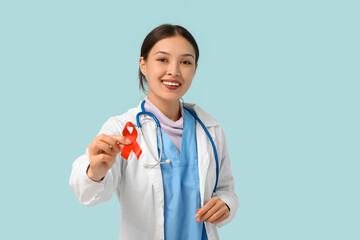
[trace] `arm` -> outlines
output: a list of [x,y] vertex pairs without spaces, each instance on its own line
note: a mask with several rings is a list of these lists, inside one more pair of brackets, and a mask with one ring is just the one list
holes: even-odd
[[234,180],[232,176],[230,159],[227,148],[226,140],[222,129],[220,127],[219,135],[220,139],[220,143],[216,145],[220,147],[219,157],[220,161],[219,165],[219,179],[216,193],[219,198],[224,201],[230,210],[230,214],[228,218],[221,222],[216,225],[219,227],[221,227],[231,222],[234,217],[239,206],[239,201],[237,196],[234,190]]
[[[72,170],[69,183],[70,187],[79,200],[83,205],[94,205],[111,199],[113,193],[120,181],[121,175],[121,159],[120,154],[116,154],[115,160],[110,168],[102,180],[97,182],[90,179],[87,174],[87,171],[90,163],[89,158],[89,147],[86,151],[86,153],[75,160],[72,166]],[[98,135],[105,134],[105,135],[120,134],[121,130],[116,121],[115,118],[110,118],[102,127]]]
[[217,139],[215,144],[217,148],[219,160],[219,178],[217,187],[216,192],[217,196],[212,197],[202,208],[197,211],[195,218],[197,218],[197,222],[203,221],[208,222],[215,224],[219,227],[223,226],[230,222],[234,217],[237,210],[239,206],[238,199],[234,191],[234,181],[231,173],[230,164],[230,160],[227,149],[225,137],[221,128],[217,128],[216,133]]

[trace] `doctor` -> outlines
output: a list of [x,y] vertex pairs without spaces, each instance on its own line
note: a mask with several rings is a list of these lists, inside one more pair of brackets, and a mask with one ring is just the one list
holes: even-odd
[[[183,103],[179,100],[188,90],[195,74],[199,57],[199,49],[193,36],[183,27],[176,25],[164,24],[151,31],[144,40],[141,50],[139,76],[142,90],[148,89],[148,94],[143,103],[121,115],[109,118],[102,127],[99,133],[90,144],[85,154],[74,161],[70,178],[70,187],[83,205],[94,205],[111,199],[114,192],[121,205],[121,218],[119,239],[142,240],[151,239],[189,239],[210,240],[219,238],[216,227],[220,227],[230,222],[234,217],[239,205],[234,189],[234,183],[230,167],[230,161],[222,128],[218,122],[196,105]],[[205,131],[190,112],[195,112],[207,129],[217,149],[219,173],[216,194],[212,193],[217,179],[217,166],[212,145]],[[141,129],[137,125],[137,113],[145,111],[154,115],[161,127],[159,132],[153,116],[143,113],[139,118]]]

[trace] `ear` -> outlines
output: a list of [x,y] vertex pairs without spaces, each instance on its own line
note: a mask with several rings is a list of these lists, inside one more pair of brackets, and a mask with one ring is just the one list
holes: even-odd
[[145,57],[140,57],[139,62],[140,70],[145,77],[146,75],[146,62],[144,58]]

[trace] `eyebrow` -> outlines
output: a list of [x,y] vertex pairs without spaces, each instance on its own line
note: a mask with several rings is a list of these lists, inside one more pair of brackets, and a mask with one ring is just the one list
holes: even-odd
[[[170,53],[163,51],[159,51],[155,53],[155,55],[158,54],[163,53],[161,54],[172,55]],[[180,56],[189,56],[193,58],[194,60],[195,58],[192,54],[186,53],[188,54],[184,54]]]

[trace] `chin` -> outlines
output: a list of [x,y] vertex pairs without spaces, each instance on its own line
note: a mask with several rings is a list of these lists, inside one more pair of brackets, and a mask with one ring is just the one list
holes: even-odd
[[181,97],[168,97],[164,98],[165,101],[172,102],[180,101]]
[[172,91],[155,89],[158,91],[150,91],[149,89],[149,94],[153,97],[151,97],[154,101],[169,102],[178,102],[185,93],[182,92],[184,91]]
[[180,101],[180,100],[183,95],[179,94],[169,93],[165,94],[164,94],[160,97],[164,100],[169,102]]

